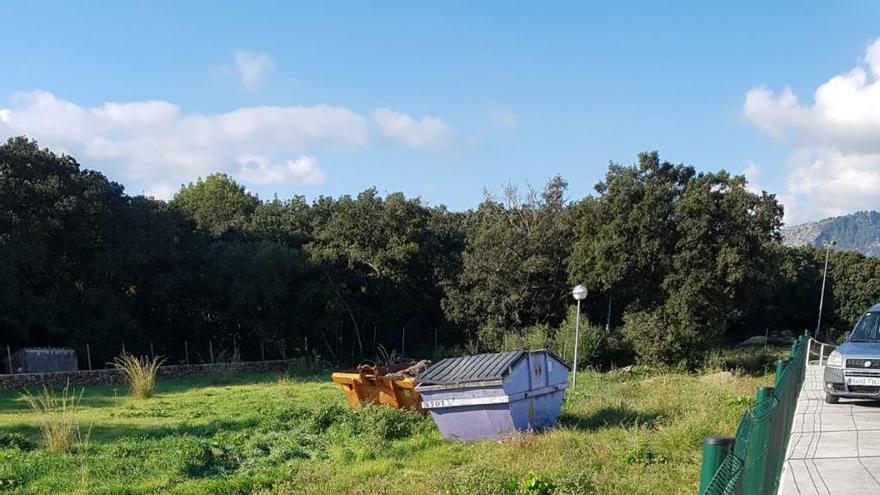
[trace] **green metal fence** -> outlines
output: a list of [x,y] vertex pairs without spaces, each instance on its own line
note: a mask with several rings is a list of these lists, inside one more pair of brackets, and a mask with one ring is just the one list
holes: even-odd
[[796,406],[805,374],[805,364],[809,336],[805,335],[793,343],[788,359],[777,363],[775,387],[758,388],[755,404],[745,412],[739,425],[735,438],[714,437],[706,438],[700,484],[700,493],[704,495],[771,495],[777,492],[787,449]]

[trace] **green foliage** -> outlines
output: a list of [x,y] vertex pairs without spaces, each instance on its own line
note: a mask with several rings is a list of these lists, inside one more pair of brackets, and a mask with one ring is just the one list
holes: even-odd
[[[828,295],[832,297],[830,305],[824,309],[823,317],[829,319],[829,325],[837,328],[839,334],[851,329],[866,309],[879,302],[877,297],[880,292],[880,258],[868,257],[858,253],[851,252],[832,252],[829,262],[830,294],[826,294],[826,302],[828,302]],[[817,264],[824,261],[824,251],[814,251],[813,255]]]
[[547,477],[530,472],[517,483],[513,487],[510,493],[513,495],[550,495],[554,493],[555,486],[550,481]]
[[479,340],[483,349],[497,349],[505,332],[527,328],[541,322],[557,326],[565,314],[564,296],[568,292],[565,259],[569,256],[567,219],[563,195],[568,183],[557,176],[549,182],[541,195],[531,189],[522,195],[513,185],[506,186],[503,201],[487,197],[474,214],[468,229],[466,243],[462,256],[462,269],[454,285],[447,286],[444,307],[452,322],[471,330],[480,329]]
[[641,443],[626,451],[621,460],[626,464],[638,464],[644,466],[655,464],[661,464],[666,462],[667,458],[662,454],[657,451],[654,447],[647,443]]
[[611,164],[605,181],[597,185],[598,198],[589,198],[576,207],[582,213],[575,228],[578,239],[568,265],[572,281],[583,281],[596,290],[613,298],[624,321],[624,332],[642,360],[676,363],[682,360],[698,361],[706,349],[717,346],[732,323],[757,310],[770,291],[759,289],[770,286],[775,263],[773,245],[778,241],[782,210],[772,195],[748,192],[744,177],[733,177],[725,172],[698,174],[692,167],[661,162],[656,153],[641,154],[637,168]]
[[[242,360],[312,356],[342,365],[373,358],[377,346],[423,356],[440,349],[479,352],[518,347],[547,347],[570,357],[572,338],[570,286],[583,282],[591,291],[582,306],[585,325],[579,366],[598,363],[624,365],[633,359],[699,367],[709,350],[770,330],[813,328],[825,252],[813,248],[787,249],[778,242],[782,210],[774,195],[751,192],[743,177],[663,162],[656,152],[640,154],[634,167],[612,163],[593,195],[568,201],[566,180],[554,176],[541,191],[506,186],[500,198],[487,197],[475,210],[454,213],[395,192],[381,197],[374,187],[352,196],[261,200],[227,175],[214,174],[184,186],[170,202],[129,195],[101,174],[81,168],[75,159],[43,150],[25,138],[12,138],[0,147],[0,298],[0,331],[9,346],[92,344],[92,363],[108,363],[122,346],[144,355],[154,342],[172,363],[183,361],[186,342],[193,362],[208,362],[207,342],[217,349],[234,349]],[[850,252],[834,252],[830,259],[822,328],[838,338],[880,295],[880,261]]]
[[[582,314],[579,331],[578,352],[578,369],[584,369],[588,367],[606,363],[607,358],[611,355],[610,342],[610,337],[603,326],[597,325],[588,320],[588,315]],[[576,333],[576,311],[574,306],[570,306],[566,319],[556,331],[553,337],[551,349],[569,363],[574,363],[574,345]]]
[[510,332],[504,333],[501,337],[500,350],[507,351],[525,349],[551,349],[555,350],[554,341],[555,330],[550,328],[545,324],[538,324],[518,332]]
[[[518,332],[508,332],[501,335],[500,350],[539,349],[548,349],[552,351],[567,363],[573,363],[574,357],[574,347],[576,332],[576,312],[574,307],[570,307],[567,317],[558,328],[552,328],[545,324],[538,324]],[[582,370],[591,366],[596,367],[609,364],[613,355],[619,355],[619,349],[612,349],[613,343],[613,336],[609,335],[604,327],[591,323],[585,315],[581,315],[578,350],[578,368]]]
[[703,328],[664,307],[652,310],[626,314],[622,331],[640,358],[649,363],[675,364],[690,361],[693,366],[697,363],[693,360],[703,355],[716,341],[717,335],[711,327]]
[[371,438],[379,440],[396,440],[408,437],[426,426],[425,417],[409,410],[395,409],[374,405],[365,405],[353,415],[354,421],[354,430],[359,431]]
[[167,449],[167,454],[162,456],[162,462],[166,464],[166,469],[179,476],[200,477],[221,475],[235,470],[241,461],[231,452],[231,448],[223,444],[210,441],[190,435],[173,435],[162,440],[161,448]]
[[245,189],[226,174],[215,173],[181,188],[175,195],[170,204],[192,220],[196,228],[219,237],[231,231],[240,231],[245,229],[249,224],[253,215],[260,203],[257,197],[249,193]]
[[585,283],[587,287],[605,294],[612,293],[619,311],[625,308],[636,311],[653,307],[662,302],[662,286],[664,278],[671,271],[676,247],[675,228],[675,205],[695,172],[693,168],[660,161],[657,152],[640,154],[638,166],[628,167],[618,164],[610,164],[604,181],[596,185],[597,197],[586,198],[575,206],[575,242],[572,255],[567,261],[571,283]]
[[0,434],[0,449],[5,448],[13,448],[21,450],[30,450],[36,447],[35,443],[23,434],[16,432],[10,432],[2,431]]

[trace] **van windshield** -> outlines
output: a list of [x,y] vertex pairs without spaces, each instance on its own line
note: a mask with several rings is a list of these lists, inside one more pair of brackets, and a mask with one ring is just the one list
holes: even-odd
[[850,337],[850,342],[880,342],[880,312],[868,312],[859,320]]

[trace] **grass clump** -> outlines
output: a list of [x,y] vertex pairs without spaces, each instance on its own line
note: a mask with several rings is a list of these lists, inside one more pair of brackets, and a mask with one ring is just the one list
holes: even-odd
[[145,357],[138,357],[127,353],[123,353],[115,358],[111,363],[121,374],[124,380],[129,387],[130,393],[133,397],[143,399],[151,397],[155,391],[157,373],[159,368],[164,362],[165,358],[161,356],[155,356],[151,358]]
[[78,396],[67,385],[63,388],[60,394],[56,394],[53,388],[44,387],[40,393],[34,394],[28,391],[23,396],[24,400],[35,414],[40,418],[40,432],[43,445],[49,451],[58,453],[71,451],[75,434],[78,434],[77,416],[79,405],[83,391]]

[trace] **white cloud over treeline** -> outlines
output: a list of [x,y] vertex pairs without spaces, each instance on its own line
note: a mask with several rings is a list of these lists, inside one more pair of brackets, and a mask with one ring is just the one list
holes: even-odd
[[456,132],[441,119],[434,117],[415,117],[383,108],[366,117],[344,106],[324,105],[300,106],[254,106],[208,115],[186,112],[173,103],[157,100],[102,104],[94,107],[82,106],[45,91],[15,93],[8,108],[0,108],[0,136],[26,135],[57,151],[72,154],[87,166],[105,172],[110,178],[124,182],[136,181],[158,197],[168,197],[181,184],[213,172],[227,172],[248,184],[314,185],[324,183],[326,175],[319,165],[317,154],[355,153],[376,143],[378,135],[397,145],[419,150],[446,149],[456,145]]
[[777,93],[762,87],[751,89],[745,96],[744,113],[747,121],[771,138],[792,148],[788,163],[788,180],[781,198],[786,207],[786,222],[792,223],[864,209],[880,209],[877,199],[880,194],[880,38],[868,45],[863,56],[853,68],[844,73],[833,76],[815,90],[812,102],[804,102],[787,87]]

